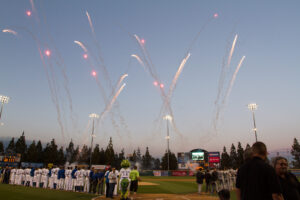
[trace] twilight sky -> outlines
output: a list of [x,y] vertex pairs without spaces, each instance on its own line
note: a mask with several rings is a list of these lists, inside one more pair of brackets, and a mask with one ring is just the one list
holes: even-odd
[[[172,81],[181,62],[189,52],[190,56],[178,78],[170,103],[177,131],[170,123],[170,149],[175,152],[188,151],[195,148],[203,148],[209,151],[222,151],[223,146],[230,147],[231,143],[241,142],[243,146],[254,141],[252,116],[246,104],[254,102],[259,106],[255,114],[258,132],[258,139],[265,142],[270,150],[289,148],[295,136],[299,141],[300,121],[300,68],[299,64],[300,52],[300,2],[296,0],[286,1],[273,0],[261,1],[257,0],[247,1],[170,0],[158,1],[124,0],[120,1],[96,0],[87,1],[79,0],[56,0],[34,1],[0,0],[0,94],[11,98],[8,104],[4,105],[0,128],[0,136],[19,137],[23,129],[27,138],[48,142],[54,137],[59,144],[68,144],[71,138],[79,145],[90,143],[92,122],[89,118],[90,113],[100,114],[107,110],[101,119],[95,122],[95,142],[106,148],[109,137],[113,138],[114,147],[119,150],[124,147],[126,153],[131,153],[134,148],[141,147],[143,153],[146,146],[150,147],[150,153],[154,155],[162,155],[166,148],[166,121],[161,118],[169,113],[163,103],[164,99],[161,90],[153,84],[155,80],[164,84],[164,90],[167,95]],[[245,57],[228,97],[223,100],[235,69],[243,55]],[[121,85],[116,87],[118,80],[125,73],[129,74],[124,80],[125,86],[113,104],[112,99]],[[228,56],[236,34],[238,35],[230,64],[227,68]],[[74,40],[84,43],[87,49],[88,59],[83,58],[84,51]],[[145,62],[143,67],[132,55],[137,55]],[[86,12],[90,15],[94,30],[93,35]],[[17,35],[1,31],[7,29],[16,31]],[[156,79],[149,73],[149,69],[156,71]],[[137,34],[143,43],[138,43],[133,34]],[[219,87],[220,77],[224,77],[223,84]],[[97,73],[96,77],[91,75],[93,70]],[[26,15],[26,11],[31,11],[31,16]],[[48,49],[52,55],[45,55]],[[221,95],[217,102],[218,90]],[[218,110],[220,118],[216,118]]]

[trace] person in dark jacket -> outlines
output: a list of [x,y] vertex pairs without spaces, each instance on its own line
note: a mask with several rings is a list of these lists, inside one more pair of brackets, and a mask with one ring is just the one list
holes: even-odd
[[202,170],[204,169],[200,168],[199,168],[197,173],[196,174],[196,181],[198,185],[198,193],[200,196],[202,187],[203,183],[203,179],[205,178],[205,176]]
[[280,184],[282,189],[282,193],[284,198],[284,200],[300,200],[300,184],[296,176],[287,170],[288,168],[288,162],[286,158],[278,156],[278,157],[275,158],[273,163],[275,171],[279,179]]
[[212,173],[211,180],[211,193],[213,194],[217,192],[217,187],[218,173],[216,169],[215,167]]
[[210,191],[211,187],[210,188],[211,184],[211,175],[209,170],[208,169],[205,173],[205,177],[206,187],[206,193]]

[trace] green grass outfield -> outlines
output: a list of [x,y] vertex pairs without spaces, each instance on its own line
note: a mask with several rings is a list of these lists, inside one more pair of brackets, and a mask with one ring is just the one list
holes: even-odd
[[16,186],[4,184],[0,184],[0,199],[3,200],[91,200],[95,195],[81,193],[62,191],[46,189],[38,188],[32,188],[20,186]]
[[[186,176],[182,177],[177,177],[173,176],[167,177],[143,176],[142,178],[141,176],[141,180],[145,182],[149,182],[158,184],[160,185],[139,186],[138,191],[138,193],[162,193],[175,194],[179,194],[196,193],[197,191],[197,186],[196,182],[195,177]],[[234,191],[231,191],[231,200],[236,200],[236,196]],[[202,191],[205,191],[206,186],[205,182],[202,187]],[[181,178],[181,181],[177,181],[180,180]],[[168,181],[165,180],[168,179]]]

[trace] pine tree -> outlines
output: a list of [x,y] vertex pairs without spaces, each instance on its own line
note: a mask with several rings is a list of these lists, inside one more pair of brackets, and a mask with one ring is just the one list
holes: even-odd
[[110,137],[109,143],[105,151],[105,158],[106,164],[110,165],[114,164],[115,156],[115,155],[112,142],[112,138]]
[[14,153],[15,151],[15,149],[14,136],[9,143],[9,144],[6,149],[6,152],[9,153]]
[[63,147],[61,147],[58,152],[57,159],[57,163],[58,165],[62,165],[65,164],[66,160],[66,158],[64,154]]
[[230,157],[231,167],[235,169],[237,168],[237,162],[238,158],[235,146],[233,145],[235,144],[232,144],[230,152]]
[[77,146],[72,155],[71,154],[70,163],[72,163],[78,161],[79,157],[79,146]]
[[106,159],[105,152],[103,148],[101,148],[100,153],[100,157],[99,164],[103,164],[102,165],[106,164]]
[[151,169],[152,167],[152,156],[150,154],[149,149],[147,146],[146,149],[145,155],[143,155],[142,160],[142,165],[143,169]]
[[300,146],[297,139],[295,137],[294,140],[292,147],[291,153],[293,157],[293,159],[292,163],[293,167],[299,169],[300,167]]
[[83,146],[80,153],[78,161],[78,162],[82,164],[86,163],[85,164],[89,163],[90,152],[88,147],[86,146],[88,145],[83,145]]
[[244,157],[243,159],[244,153],[244,148],[243,150],[242,146],[240,142],[238,142],[237,155],[237,168],[239,168],[244,162]]
[[71,163],[75,161],[73,160],[74,161],[71,160],[72,156],[73,155],[75,150],[74,147],[74,143],[71,141],[73,140],[71,140],[67,148],[66,149],[66,158],[67,162]]
[[229,169],[231,164],[230,161],[230,157],[227,152],[226,148],[224,145],[223,151],[221,155],[221,168],[224,169]]
[[[178,168],[177,159],[175,155],[175,154],[170,151],[169,154],[169,169],[172,170],[176,170]],[[162,160],[161,165],[163,170],[168,170],[168,153],[167,150],[162,158]]]
[[160,169],[161,165],[160,159],[156,158],[158,159],[154,159],[154,165],[153,169],[158,170]]
[[96,145],[93,151],[92,156],[92,164],[100,164],[100,153],[99,144],[96,144]]
[[118,154],[115,160],[117,161],[115,165],[116,168],[119,169],[121,168],[121,163],[125,158],[125,152],[123,148],[121,151],[122,152]]
[[248,149],[250,149],[252,147],[247,143],[245,150]]
[[38,162],[38,157],[36,145],[34,139],[33,141],[29,147],[28,146],[27,156],[27,160],[25,161],[30,162]]
[[26,159],[26,155],[27,147],[25,139],[24,130],[22,134],[20,137],[17,141],[15,145],[15,152],[21,154],[21,162],[22,162]]
[[41,163],[45,163],[44,160],[43,153],[43,149],[40,139],[36,145],[37,158],[37,162]]
[[137,157],[135,149],[132,155],[129,159],[130,161],[135,163],[137,161]]
[[4,152],[4,146],[1,140],[0,142],[0,153]]
[[142,157],[141,152],[139,146],[136,152],[136,162],[141,163],[142,159]]
[[57,164],[58,159],[57,156],[58,153],[57,146],[54,139],[52,139],[50,143],[50,145],[48,142],[45,148],[43,154],[43,158],[45,159],[43,159],[45,164],[52,163]]

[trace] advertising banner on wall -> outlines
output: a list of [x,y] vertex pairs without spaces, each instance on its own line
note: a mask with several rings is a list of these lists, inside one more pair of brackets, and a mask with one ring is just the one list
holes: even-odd
[[218,152],[208,152],[208,155],[209,163],[220,163],[220,153]]

